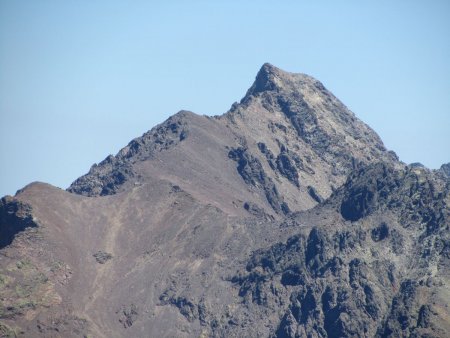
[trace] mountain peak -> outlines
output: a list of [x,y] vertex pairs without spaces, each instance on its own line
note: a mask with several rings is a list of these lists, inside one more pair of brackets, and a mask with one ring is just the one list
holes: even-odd
[[246,96],[253,95],[262,92],[275,90],[280,87],[289,74],[286,72],[276,67],[269,63],[264,63],[257,74],[256,78],[253,84],[248,91]]
[[293,73],[285,71],[269,63],[264,63],[257,74],[254,82],[247,92],[243,100],[251,96],[255,96],[261,93],[269,91],[276,92],[288,92],[297,91],[305,85],[324,87],[321,83],[312,77],[302,73]]
[[263,64],[259,71],[259,73],[275,74],[280,73],[286,73],[287,75],[287,72],[267,62]]

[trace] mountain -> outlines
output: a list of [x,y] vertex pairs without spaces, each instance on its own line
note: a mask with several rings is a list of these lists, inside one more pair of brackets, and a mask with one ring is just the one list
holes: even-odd
[[0,332],[5,336],[46,337],[367,337],[445,337],[450,330],[450,243],[449,228],[450,182],[446,164],[438,171],[401,163],[393,152],[386,149],[377,134],[361,121],[318,81],[310,76],[285,72],[269,64],[264,64],[243,99],[223,115],[210,117],[182,111],[132,141],[115,155],[93,165],[87,174],[79,178],[65,191],[44,183],[32,183],[12,196],[5,196],[0,202]]
[[377,134],[358,119],[318,81],[306,75],[288,73],[266,63],[259,72],[253,85],[239,104],[234,104],[229,112],[219,117],[199,116],[183,110],[140,137],[133,140],[115,156],[110,156],[98,165],[94,165],[88,174],[75,181],[67,191],[87,196],[102,196],[128,190],[151,177],[164,179],[180,185],[203,203],[210,203],[233,215],[246,216],[241,206],[246,203],[256,210],[265,210],[274,217],[310,208],[331,194],[333,190],[342,185],[350,171],[363,163],[373,163],[381,160],[391,163],[396,161],[395,153],[387,152]]

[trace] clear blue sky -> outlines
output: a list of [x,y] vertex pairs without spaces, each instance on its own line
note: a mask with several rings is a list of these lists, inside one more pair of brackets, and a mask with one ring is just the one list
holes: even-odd
[[394,150],[405,163],[419,161],[434,169],[450,159],[450,1],[136,1],[90,1],[0,0],[0,195],[11,194],[32,181],[43,181],[64,188],[109,154],[114,154],[131,140],[181,109],[187,109],[200,114],[215,115],[223,113],[244,95],[262,64],[267,61],[287,71],[307,73],[317,78],[381,136],[388,148]]

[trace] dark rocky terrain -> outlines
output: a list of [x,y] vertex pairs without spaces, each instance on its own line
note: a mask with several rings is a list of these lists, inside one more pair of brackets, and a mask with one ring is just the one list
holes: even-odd
[[378,135],[351,112],[318,81],[309,76],[285,72],[265,63],[243,99],[222,116],[208,117],[183,110],[131,142],[114,156],[109,156],[76,181],[65,191],[44,183],[33,183],[0,201],[0,334],[5,337],[446,337],[450,331],[450,172],[448,163],[434,171],[417,164],[402,164],[393,152],[386,150]]

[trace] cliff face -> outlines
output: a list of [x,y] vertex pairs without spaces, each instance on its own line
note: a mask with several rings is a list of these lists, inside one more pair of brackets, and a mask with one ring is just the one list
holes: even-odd
[[14,197],[5,197],[0,204],[0,300],[0,332],[25,336],[172,337],[302,337],[386,337],[390,336],[443,337],[450,331],[449,286],[450,243],[449,232],[450,185],[444,165],[439,172],[400,163],[394,153],[386,150],[376,133],[358,119],[318,81],[306,75],[285,72],[265,63],[243,99],[222,116],[208,117],[182,111],[130,143],[115,156],[109,156],[76,181],[65,191],[40,183],[28,185]]

